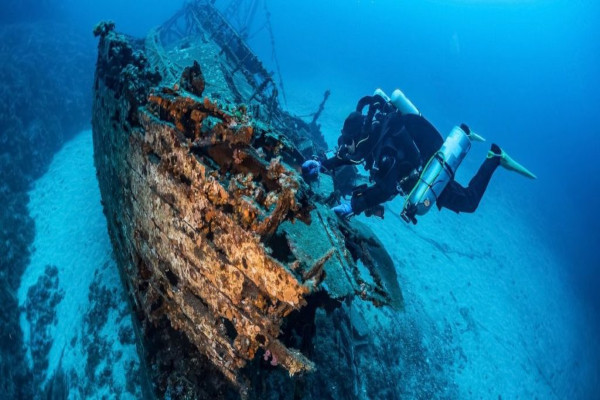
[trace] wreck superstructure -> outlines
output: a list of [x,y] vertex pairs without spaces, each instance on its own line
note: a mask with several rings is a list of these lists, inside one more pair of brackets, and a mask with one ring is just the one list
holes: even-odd
[[[401,308],[402,302],[393,263],[378,239],[364,226],[339,220],[329,209],[334,185],[326,176],[314,188],[307,185],[298,172],[301,161],[325,148],[325,143],[316,123],[309,124],[284,111],[278,103],[276,82],[211,2],[197,1],[190,4],[142,41],[118,34],[111,23],[100,23],[94,32],[100,39],[94,91],[93,128],[96,166],[108,228],[122,276],[140,321],[140,336],[156,344],[150,336],[165,338],[160,343],[173,351],[184,344],[171,339],[176,331],[244,394],[249,390],[252,373],[242,369],[259,356],[295,375],[314,371],[315,367],[308,354],[293,345],[286,333],[292,332],[296,314],[359,296],[376,304]],[[186,353],[188,359],[166,360],[150,356],[152,378],[159,392],[164,391],[165,383],[155,383],[167,374],[184,374],[199,363],[195,353]]]

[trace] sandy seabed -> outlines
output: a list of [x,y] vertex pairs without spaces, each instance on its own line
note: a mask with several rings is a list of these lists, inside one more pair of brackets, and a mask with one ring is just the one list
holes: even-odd
[[[420,219],[418,226],[409,226],[397,216],[402,204],[398,198],[387,205],[385,220],[359,218],[372,226],[387,247],[397,265],[399,280],[404,292],[406,311],[393,315],[387,313],[377,319],[389,323],[410,317],[427,326],[432,341],[441,342],[454,357],[451,380],[458,388],[460,398],[509,399],[555,398],[586,399],[598,386],[598,339],[589,325],[590,319],[577,297],[565,283],[562,264],[545,242],[540,233],[523,214],[514,212],[515,205],[505,189],[519,176],[498,170],[477,213],[470,215],[456,215],[450,211],[434,212]],[[127,370],[139,364],[133,342],[123,342],[118,333],[131,328],[131,319],[113,259],[93,164],[91,131],[85,131],[68,143],[56,154],[48,172],[36,182],[30,193],[30,213],[35,219],[36,233],[31,262],[23,277],[18,296],[21,305],[25,305],[29,288],[35,284],[48,264],[58,267],[59,286],[64,292],[64,297],[56,307],[56,323],[49,326],[53,341],[48,356],[48,368],[40,373],[47,380],[59,368],[74,372],[82,394],[87,383],[92,398],[109,393],[99,378],[110,365],[110,385],[124,390]],[[100,325],[90,326],[90,311],[101,306],[89,288],[99,284],[116,299],[109,305]],[[90,346],[82,337],[87,335],[104,345],[103,349],[111,356],[90,361]],[[31,325],[23,313],[21,324],[27,344],[37,332],[30,332]],[[325,116],[324,127],[335,126],[340,117]],[[98,385],[94,389],[89,387],[91,381]],[[468,178],[468,164],[463,174]]]
[[[56,321],[46,327],[52,339],[52,344],[48,353],[48,367],[43,371],[34,371],[34,375],[40,377],[42,382],[48,382],[59,368],[66,374],[72,388],[69,398],[97,397],[123,390],[127,383],[127,369],[134,369],[140,364],[132,338],[132,321],[112,252],[105,219],[100,201],[100,196],[93,160],[92,131],[82,132],[69,142],[55,155],[47,173],[35,182],[30,193],[29,211],[35,221],[36,234],[32,249],[31,261],[23,276],[18,293],[19,304],[24,307],[30,289],[44,273],[48,264],[57,267],[59,284],[57,288],[64,296],[55,309]],[[22,311],[21,324],[26,345],[35,342],[35,335],[41,335],[39,324],[33,326]],[[31,362],[30,345],[27,351]]]
[[[406,311],[387,318],[391,325],[404,318],[419,320],[432,337],[431,342],[440,341],[454,356],[451,381],[457,384],[460,399],[588,399],[600,396],[600,339],[593,323],[597,318],[569,284],[567,272],[571,267],[554,249],[543,228],[545,216],[535,210],[535,201],[523,201],[522,189],[535,184],[519,175],[499,169],[495,174],[476,213],[459,215],[447,210],[433,210],[421,218],[416,226],[406,224],[399,216],[403,203],[399,197],[386,204],[385,220],[358,217],[373,229],[384,243],[395,262],[406,305]],[[288,106],[302,116],[313,109],[323,89],[331,89],[331,97],[320,120],[328,143],[334,145],[345,117],[353,108],[359,98],[370,93],[360,93],[340,78],[337,85],[315,73],[310,87],[302,81],[287,80]],[[476,143],[457,174],[458,181],[466,186],[482,161],[488,146]],[[375,322],[372,327],[375,333],[378,326]],[[443,115],[433,115],[439,119],[444,120]]]

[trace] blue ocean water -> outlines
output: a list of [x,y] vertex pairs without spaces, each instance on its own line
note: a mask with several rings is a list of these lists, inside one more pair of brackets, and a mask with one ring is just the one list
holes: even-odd
[[[537,174],[538,180],[531,182],[512,177],[502,177],[506,194],[514,199],[515,212],[521,214],[540,230],[543,238],[561,260],[565,275],[573,289],[593,309],[593,315],[600,315],[600,267],[597,250],[600,245],[600,217],[596,209],[600,192],[600,166],[596,159],[600,144],[600,77],[598,73],[600,58],[599,26],[600,4],[594,1],[472,0],[406,2],[394,1],[353,1],[333,0],[317,5],[311,1],[269,2],[283,77],[306,87],[305,81],[319,77],[322,83],[310,93],[313,104],[317,103],[324,89],[332,88],[332,101],[339,105],[340,111],[331,127],[329,140],[333,145],[344,117],[352,110],[353,101],[379,87],[389,92],[399,86],[441,132],[448,132],[452,126],[465,122],[490,140],[498,143]],[[256,49],[268,63],[271,58],[271,49],[264,35],[254,41]],[[483,157],[486,146],[471,151],[470,158]],[[600,328],[600,316],[593,322]]]
[[[475,215],[462,215],[433,211],[412,228],[396,217],[400,203],[396,200],[388,205],[386,220],[368,220],[400,265],[399,272],[408,305],[407,312],[433,323],[447,317],[451,325],[473,320],[481,333],[472,337],[468,329],[456,340],[467,355],[466,370],[451,378],[459,382],[460,398],[522,398],[591,398],[600,397],[600,295],[600,264],[598,257],[600,218],[597,213],[600,169],[596,157],[600,149],[600,80],[599,3],[594,1],[538,0],[435,0],[412,2],[388,0],[264,1],[259,4],[249,29],[249,43],[270,70],[281,74],[287,108],[300,115],[314,112],[328,88],[332,94],[320,121],[329,144],[334,146],[344,119],[361,97],[380,87],[388,93],[400,87],[442,134],[464,121],[489,140],[485,145],[474,146],[458,177],[465,184],[486,154],[489,142],[498,143],[539,177],[534,182],[499,169]],[[80,51],[93,53],[95,44],[90,32],[96,21],[114,19],[119,30],[140,38],[179,9],[183,1],[63,1],[32,13],[21,7],[3,15],[2,23],[61,21],[86,38],[89,47]],[[267,29],[263,28],[268,10],[274,38],[274,49]],[[516,358],[522,364],[516,369],[509,360]],[[216,2],[223,10],[229,2]],[[432,329],[434,337],[442,330]]]
[[[532,221],[539,224],[564,260],[568,273],[580,292],[600,311],[600,298],[597,294],[600,277],[597,249],[600,244],[600,218],[596,210],[600,184],[600,167],[596,159],[600,144],[600,79],[598,72],[600,57],[599,27],[596,22],[600,12],[600,5],[593,1],[520,1],[482,0],[405,2],[393,1],[340,1],[318,4],[304,1],[274,2],[270,6],[284,78],[305,81],[316,73],[322,80],[322,89],[332,87],[334,99],[345,104],[347,114],[356,99],[378,87],[388,91],[399,86],[441,132],[448,132],[452,125],[465,122],[504,147],[539,175],[534,183],[513,179],[510,189],[518,207],[533,215]],[[265,60],[270,60],[270,48],[257,45]],[[315,89],[312,102],[317,102],[321,93]]]

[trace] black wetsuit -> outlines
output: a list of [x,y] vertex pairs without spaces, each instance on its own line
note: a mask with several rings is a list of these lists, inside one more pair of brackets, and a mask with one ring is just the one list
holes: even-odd
[[[364,168],[368,171],[372,168],[374,161],[374,150],[380,141],[381,123],[385,115],[383,112],[388,110],[389,108],[384,99],[377,95],[375,96],[366,96],[360,99],[357,104],[355,112],[351,113],[344,123],[343,135],[338,138],[338,149],[335,155],[328,159],[321,160],[322,167],[326,170],[332,171],[341,166],[348,165],[355,165],[364,164]],[[362,115],[362,110],[367,106],[369,106],[367,115]],[[357,115],[360,119],[360,128],[356,123]],[[347,124],[354,117],[354,123]]]
[[[448,183],[446,187],[442,192],[436,202],[438,209],[445,208],[457,212],[473,213],[476,210],[494,172],[499,165],[499,158],[486,159],[477,172],[470,181],[468,186],[464,187],[453,179]],[[405,126],[412,135],[417,146],[421,151],[423,165],[442,147],[444,140],[434,126],[427,121],[424,117],[410,114],[404,116]],[[405,189],[404,193],[409,193]]]
[[[338,152],[335,157],[323,161],[323,168],[334,169],[341,165],[365,163],[365,169],[370,170],[372,180],[376,184],[357,188],[352,196],[351,203],[354,214],[359,214],[366,210],[370,210],[391,199],[401,191],[408,194],[417,181],[418,175],[417,171],[440,149],[444,141],[434,126],[421,116],[412,114],[402,114],[398,112],[389,112],[385,117],[379,127],[371,133],[370,137],[364,136],[352,155]],[[438,198],[437,203],[439,209],[444,207],[457,212],[474,212],[478,205],[485,191],[493,173],[499,164],[499,160],[495,158],[485,160],[477,173],[466,188],[452,179]]]
[[390,199],[399,193],[398,189],[399,181],[408,176],[422,164],[422,155],[420,150],[417,146],[409,129],[411,119],[397,112],[393,112],[388,114],[382,124],[381,131],[378,141],[371,150],[374,165],[371,170],[371,180],[375,182],[373,186],[357,188],[352,197],[351,202],[353,212],[357,214],[370,209]]
[[364,164],[365,170],[370,170],[373,164],[373,150],[380,132],[377,131],[365,136],[361,137],[356,145],[355,149],[352,153],[345,144],[338,140],[339,148],[335,155],[331,158],[322,160],[321,163],[322,167],[327,171],[332,171],[344,165],[357,165]]
[[494,172],[499,165],[499,158],[491,158],[484,161],[475,175],[471,180],[466,188],[454,180],[451,180],[438,198],[436,203],[439,209],[443,207],[456,212],[462,212],[471,213],[476,210]]

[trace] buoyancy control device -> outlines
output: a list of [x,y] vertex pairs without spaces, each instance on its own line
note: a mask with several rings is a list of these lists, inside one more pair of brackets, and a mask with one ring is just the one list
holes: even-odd
[[425,215],[435,203],[446,186],[454,177],[456,171],[470,149],[471,145],[471,140],[468,133],[456,125],[452,130],[444,142],[441,148],[430,159],[421,173],[417,182],[409,194],[406,200],[400,216],[406,221],[416,223],[416,215]]

